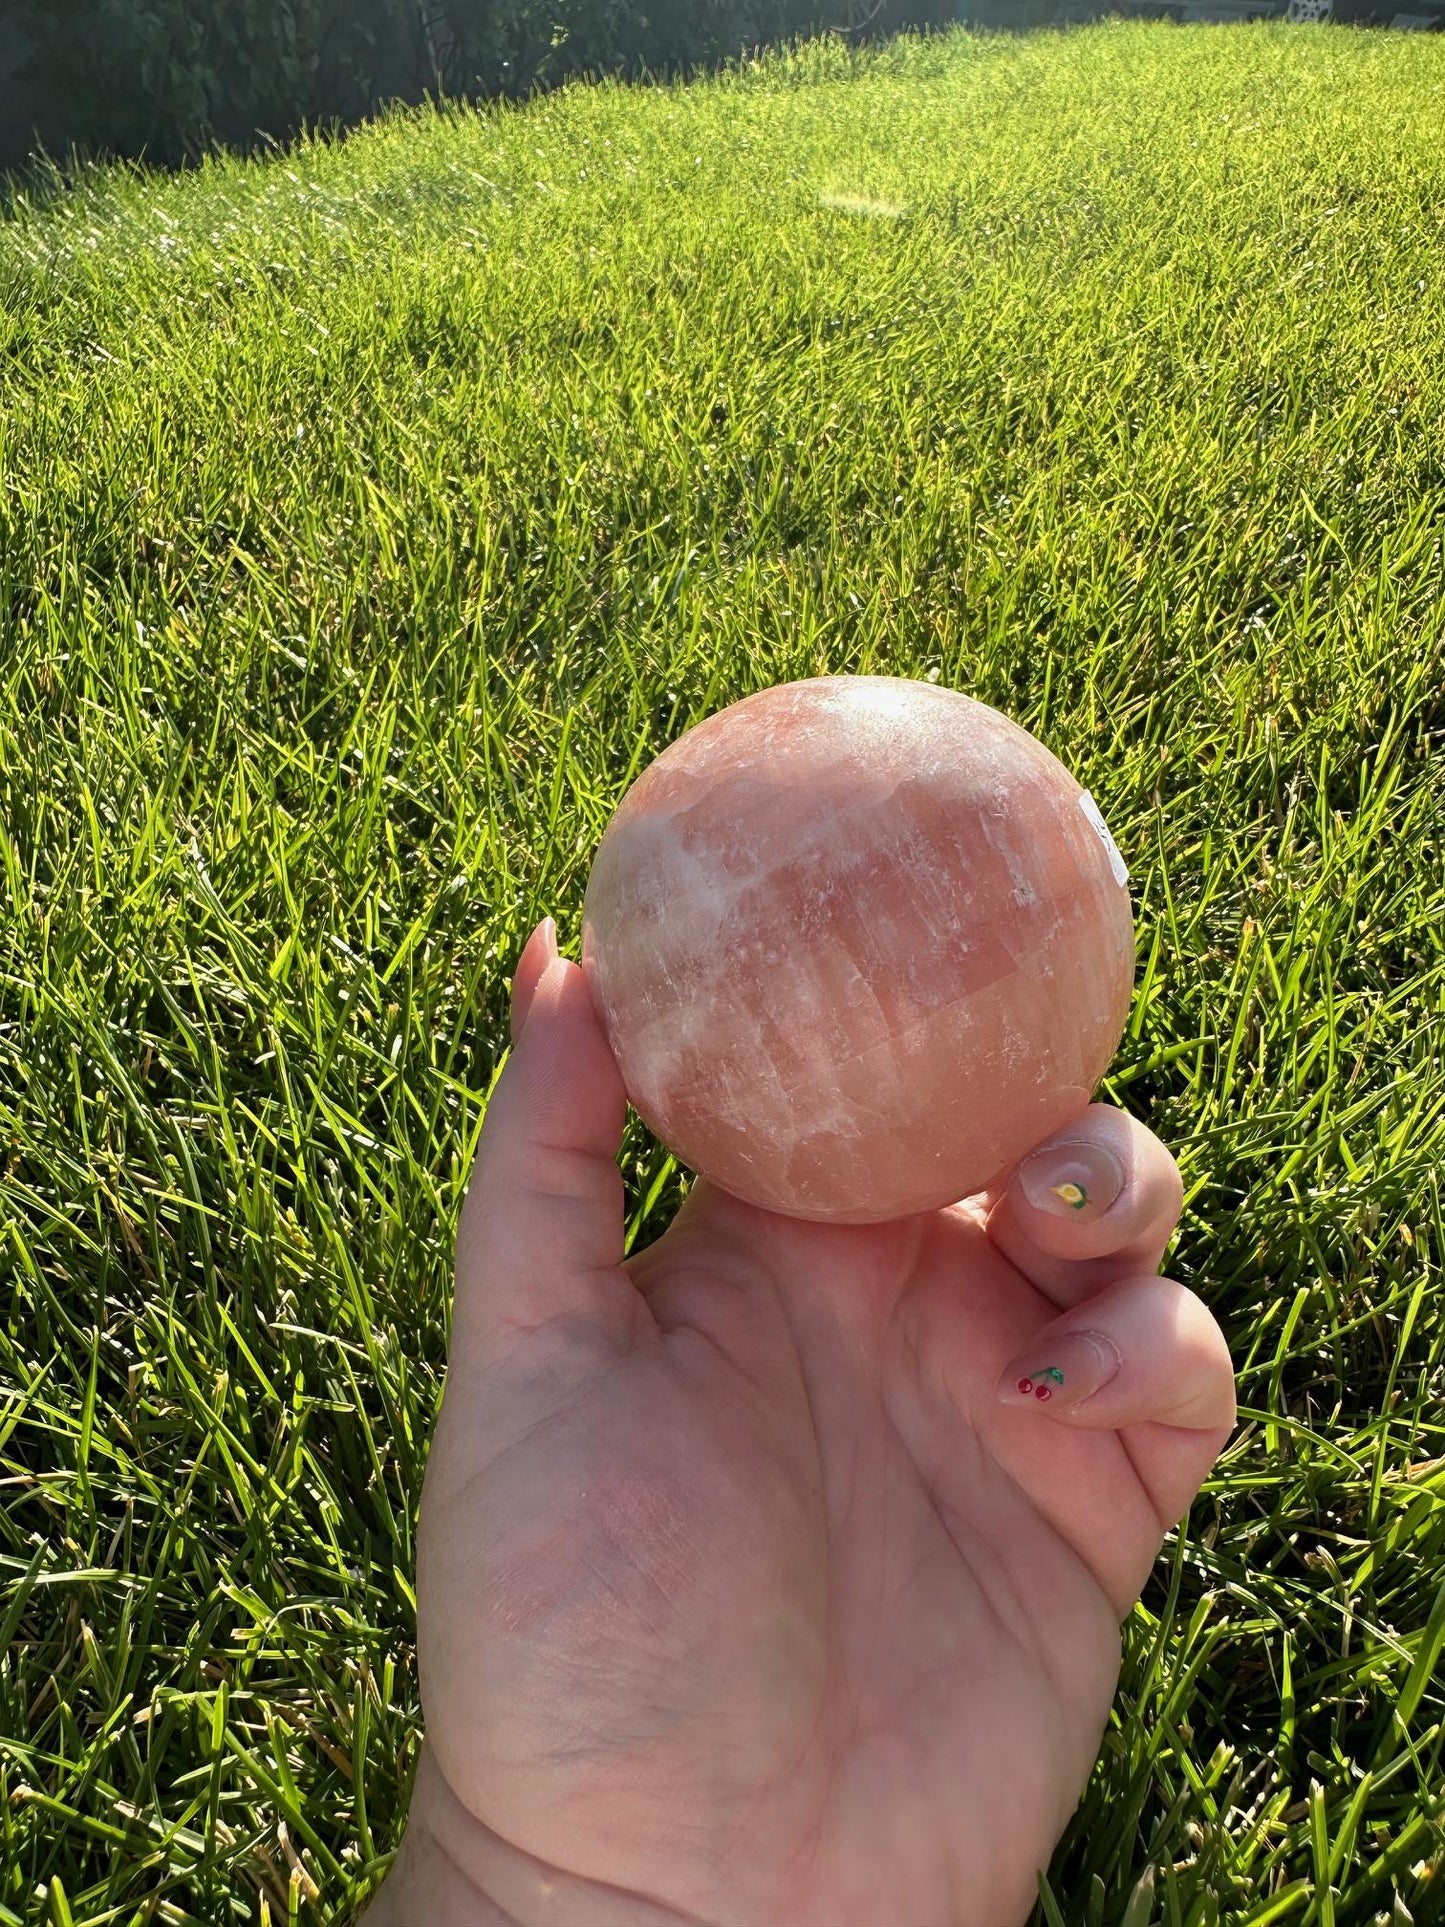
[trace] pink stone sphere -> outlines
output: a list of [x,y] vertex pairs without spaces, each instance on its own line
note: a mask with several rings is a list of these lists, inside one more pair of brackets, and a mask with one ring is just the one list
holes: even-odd
[[633,1108],[681,1162],[741,1199],[791,1217],[847,1224],[881,1222],[974,1196],[1086,1107],[1121,1038],[1133,987],[1133,925],[1125,868],[1091,797],[1037,739],[994,709],[947,688],[895,677],[830,676],[765,688],[692,727],[650,764],[623,798],[597,849],[584,904],[582,965]]

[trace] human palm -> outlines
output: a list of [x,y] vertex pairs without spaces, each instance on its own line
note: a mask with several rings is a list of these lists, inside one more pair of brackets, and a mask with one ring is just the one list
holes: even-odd
[[[461,1228],[451,1374],[425,1483],[418,1599],[426,1746],[396,1897],[432,1849],[495,1913],[414,1902],[394,1919],[684,1921],[715,1927],[1009,1927],[1022,1921],[1095,1758],[1118,1673],[1120,1622],[1233,1425],[1233,1386],[1223,1337],[1197,1297],[1154,1274],[1179,1211],[1179,1176],[1162,1145],[1121,1113],[1096,1105],[996,1193],[886,1225],[817,1226],[750,1207],[700,1179],[660,1240],[623,1261],[622,1086],[577,967],[557,961],[548,923],[524,951],[513,989],[518,1045],[494,1096]],[[1049,1163],[1089,1182],[1050,1208]],[[1099,1204],[1111,1150],[1123,1189]]]

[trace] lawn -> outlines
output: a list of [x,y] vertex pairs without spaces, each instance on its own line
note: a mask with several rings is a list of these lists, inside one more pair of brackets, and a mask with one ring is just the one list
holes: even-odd
[[[1139,973],[1131,1024],[1103,1093],[1147,1120],[1181,1160],[1188,1203],[1169,1265],[1219,1316],[1238,1365],[1241,1426],[1131,1620],[1116,1707],[1094,1777],[1051,1868],[1036,1927],[1336,1927],[1444,1919],[1445,1329],[1439,1310],[1445,1141],[1445,41],[1347,30],[1107,25],[1028,39],[971,35],[786,53],[683,90],[579,86],[521,108],[429,111],[176,179],[112,169],[29,185],[0,226],[0,1923],[325,1921],[395,1847],[420,1731],[412,1642],[415,1503],[443,1374],[453,1228],[489,1090],[505,1057],[508,977],[524,935],[550,909],[573,955],[591,849],[637,770],[687,725],[764,683],[833,671],[927,676],[999,706],[1039,734],[1097,796],[1134,875]],[[686,1179],[633,1119],[623,1155],[634,1244],[665,1226]]]

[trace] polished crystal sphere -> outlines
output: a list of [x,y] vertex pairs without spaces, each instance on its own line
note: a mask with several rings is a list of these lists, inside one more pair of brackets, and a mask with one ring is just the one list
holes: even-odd
[[624,797],[598,847],[585,898],[581,963],[634,1109],[681,1162],[743,1200],[793,1217],[846,1224],[885,1221],[974,1196],[1086,1107],[1122,1036],[1133,985],[1133,927],[1125,867],[1092,798],[1043,744],[996,710],[944,687],[891,677],[831,676],[765,688],[692,727],[646,768]]

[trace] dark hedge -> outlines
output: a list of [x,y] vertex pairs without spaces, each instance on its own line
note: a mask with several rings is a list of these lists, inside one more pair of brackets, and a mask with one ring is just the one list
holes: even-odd
[[523,95],[578,74],[685,76],[769,43],[832,29],[862,38],[950,23],[964,11],[957,0],[10,0],[9,11],[26,51],[8,86],[47,150],[142,156],[159,164],[180,164],[218,143],[244,148],[289,137],[303,127],[352,123],[388,100],[419,101],[429,93],[471,98]]

